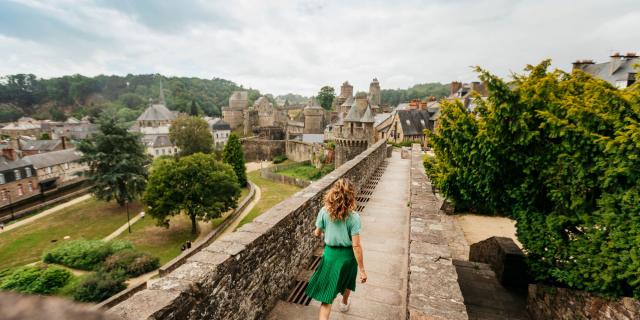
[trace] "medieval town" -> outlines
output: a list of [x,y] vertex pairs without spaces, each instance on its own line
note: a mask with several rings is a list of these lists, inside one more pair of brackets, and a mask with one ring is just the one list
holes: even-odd
[[[495,0],[481,4],[401,1],[397,4],[286,0],[287,5],[249,1],[230,4],[192,2],[180,4],[56,1],[11,1],[0,6],[0,48],[8,59],[0,64],[0,319],[286,319],[440,319],[455,320],[640,319],[640,85],[636,80],[640,59],[632,34],[614,31],[638,26],[640,7],[634,1],[616,0],[626,13],[586,0],[579,9],[563,0],[544,4],[528,0],[508,4]],[[554,27],[528,24],[531,16]],[[584,38],[574,37],[572,26],[583,28]]]

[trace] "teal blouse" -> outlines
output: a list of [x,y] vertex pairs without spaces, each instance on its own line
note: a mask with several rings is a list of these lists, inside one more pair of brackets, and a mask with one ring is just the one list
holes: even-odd
[[315,226],[324,232],[324,241],[326,245],[333,246],[343,246],[348,247],[352,246],[351,236],[359,235],[361,228],[360,215],[354,211],[350,213],[346,220],[342,221],[333,221],[330,217],[330,215],[327,210],[323,207],[319,212],[317,217]]

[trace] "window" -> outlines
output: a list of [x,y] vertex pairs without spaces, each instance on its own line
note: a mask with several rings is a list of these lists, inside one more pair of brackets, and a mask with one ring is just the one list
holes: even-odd
[[17,188],[18,194],[18,196],[20,196],[24,195],[24,191],[23,186],[22,184],[18,184],[18,190]]
[[30,183],[27,184],[28,190],[28,192],[31,193],[33,192],[33,185]]
[[64,163],[63,166],[64,170],[68,170],[69,168],[69,163]]
[[52,172],[52,167],[47,167],[46,169],[46,173],[49,174],[53,173]]
[[420,119],[420,121],[423,127],[426,126],[425,123],[426,122],[422,119]]
[[178,149],[176,148],[174,148],[174,152],[177,153],[178,151]]
[[2,197],[2,201],[7,201],[8,199],[8,191],[7,189],[3,189],[1,193]]
[[6,181],[4,175],[5,174],[0,174],[0,184],[2,184],[6,183]]
[[164,149],[162,149],[162,154],[165,155],[166,154],[166,150]]
[[407,125],[411,125],[410,120],[407,119],[406,122]]
[[31,169],[30,167],[26,167],[25,169],[26,177],[31,177],[32,175]]
[[160,152],[157,148],[155,151],[156,156],[157,154],[158,156]]
[[14,170],[15,180],[20,180],[21,178],[21,172],[18,170]]

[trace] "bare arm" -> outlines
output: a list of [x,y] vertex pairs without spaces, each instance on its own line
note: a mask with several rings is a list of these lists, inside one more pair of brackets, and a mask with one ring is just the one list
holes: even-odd
[[322,230],[318,228],[317,227],[314,231],[314,235],[317,237],[322,237]]
[[367,276],[365,270],[363,258],[363,252],[359,235],[355,235],[353,236],[352,237],[352,245],[354,253],[355,256],[358,264],[360,276],[361,283],[365,283],[367,279]]

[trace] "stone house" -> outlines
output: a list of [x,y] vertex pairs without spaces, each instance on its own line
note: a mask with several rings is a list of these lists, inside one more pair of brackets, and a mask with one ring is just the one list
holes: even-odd
[[219,118],[205,118],[209,126],[212,135],[214,146],[217,148],[223,148],[225,144],[226,144],[231,133],[231,128],[229,124]]
[[7,146],[2,151],[2,157],[0,157],[0,206],[3,207],[38,194],[38,180],[35,169],[32,164],[24,160],[18,158],[16,150]]
[[396,110],[388,130],[387,140],[397,143],[404,142],[414,142],[419,143],[424,146],[426,146],[426,135],[423,131],[428,130],[433,131],[435,122],[431,117],[435,115],[435,111],[430,111],[426,109],[416,109]]
[[84,179],[80,174],[88,169],[87,165],[79,162],[82,153],[73,148],[25,156],[22,160],[32,165],[36,172],[38,178],[40,190],[44,191],[74,183]]
[[172,143],[171,142],[168,134],[158,134],[154,135],[146,135],[142,137],[143,144],[145,145],[145,149],[146,153],[152,156],[153,158],[166,155],[174,155],[179,152],[179,148]]
[[614,86],[621,89],[630,86],[636,82],[636,74],[637,72],[634,66],[640,62],[640,57],[635,53],[630,52],[624,55],[619,53],[615,53],[610,56],[610,61],[596,64],[593,60],[579,60],[573,63],[573,70],[581,70],[595,77],[599,78],[608,82]]
[[24,120],[11,123],[5,126],[0,129],[0,135],[8,136],[12,139],[15,139],[21,136],[40,137],[42,131],[40,123],[35,120]]

